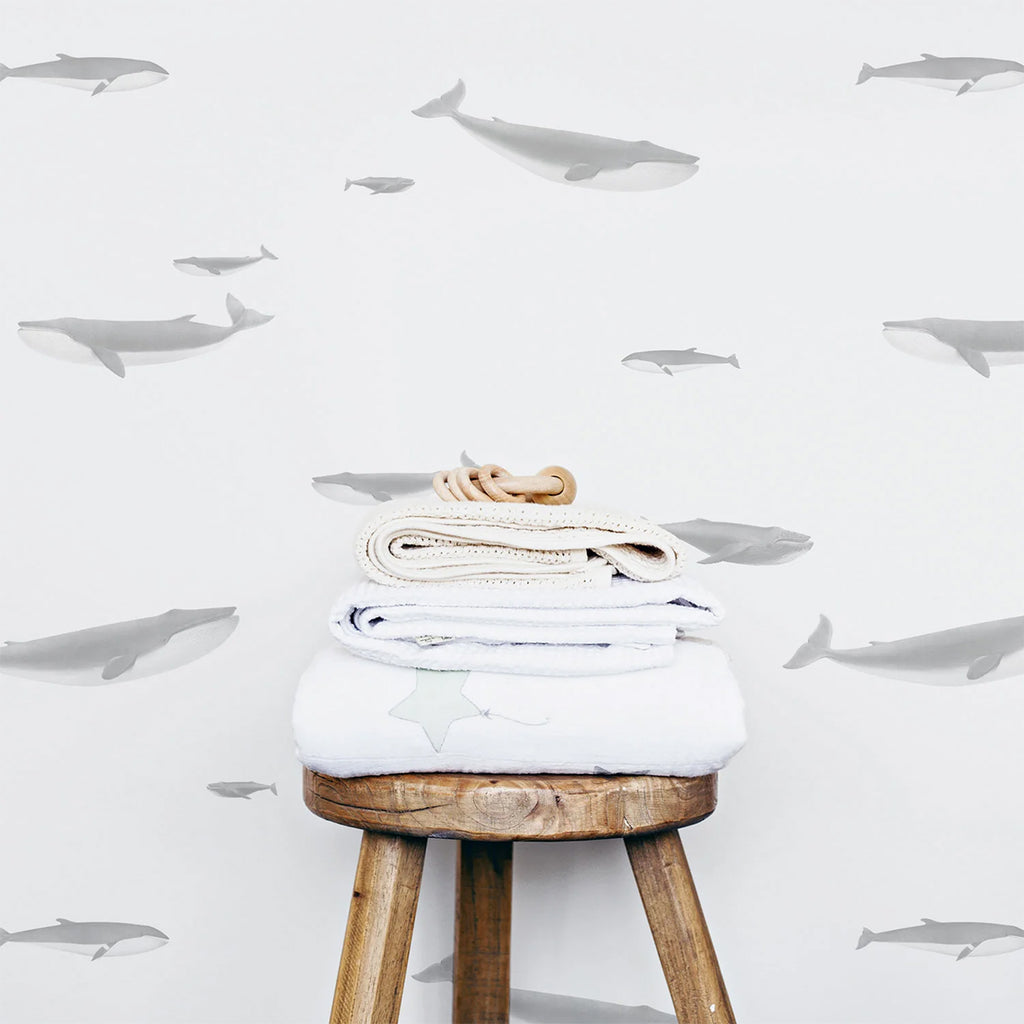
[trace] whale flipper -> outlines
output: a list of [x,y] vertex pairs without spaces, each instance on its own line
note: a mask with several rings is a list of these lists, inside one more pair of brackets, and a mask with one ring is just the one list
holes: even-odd
[[593,179],[600,172],[601,168],[593,164],[579,163],[568,168],[564,176],[567,181],[576,181]]
[[739,541],[721,548],[717,551],[705,558],[700,560],[698,564],[713,564],[724,561],[727,561],[747,551],[754,545],[745,541]]
[[1002,660],[1002,654],[994,654],[992,655],[984,655],[974,660],[969,667],[967,673],[967,678],[973,681],[981,678],[998,667]]
[[976,79],[969,79],[958,89],[956,95],[959,96],[964,94],[970,90],[975,85],[977,81]]
[[109,946],[104,945],[99,947],[90,960],[94,961],[104,956],[109,950]]
[[100,347],[93,347],[91,350],[100,362],[119,377],[125,378],[125,366],[119,355],[111,350]]
[[960,952],[957,956],[956,961],[958,962],[969,956],[973,952],[976,947],[971,945],[966,945]]
[[104,667],[102,674],[103,680],[111,680],[115,679],[133,667],[137,658],[137,654],[126,654],[117,656],[109,661]]
[[990,367],[988,362],[983,354],[975,349],[962,347],[956,349],[959,356],[974,370],[986,378],[990,377]]
[[99,82],[93,91],[91,95],[95,96],[103,92],[108,86],[111,82],[104,80]]

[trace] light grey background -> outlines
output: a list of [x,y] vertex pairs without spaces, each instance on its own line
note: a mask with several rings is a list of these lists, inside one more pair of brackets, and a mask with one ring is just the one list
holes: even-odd
[[[153,89],[97,96],[14,79],[0,83],[0,124],[5,152],[0,193],[0,411],[4,442],[1,636],[19,640],[186,607],[237,604],[242,623],[221,649],[168,675],[89,690],[0,677],[0,925],[12,931],[69,919],[138,921],[165,930],[171,942],[148,955],[97,961],[11,945],[0,948],[0,1017],[15,1024],[297,1024],[325,1019],[359,836],[317,820],[302,807],[288,721],[295,680],[326,632],[327,608],[351,572],[351,529],[367,511],[325,501],[308,486],[313,474],[455,466],[460,449],[524,472],[558,461],[576,472],[582,497],[625,504],[661,523],[704,517],[786,527],[812,535],[814,551],[784,567],[705,566],[696,574],[725,600],[730,616],[716,636],[731,652],[749,704],[750,745],[723,774],[717,814],[683,835],[738,1015],[753,1024],[958,1024],[1019,1014],[1024,963],[1016,954],[962,962],[878,944],[854,952],[859,930],[905,927],[924,917],[1024,923],[1021,737],[1024,679],[947,690],[867,677],[826,662],[795,673],[780,668],[826,611],[842,647],[1021,614],[1020,369],[995,367],[991,378],[906,357],[882,338],[881,321],[928,316],[1019,319],[1023,89],[963,96],[882,80],[853,87],[860,65],[908,61],[920,52],[1019,58],[1024,17],[1018,2],[561,3],[332,5],[309,2],[68,3],[4,3],[3,61],[13,67],[64,52],[156,60],[171,76]],[[518,848],[512,979],[517,986],[668,1008],[668,996],[622,848],[614,843]],[[462,77],[471,113],[662,144],[701,156],[699,175],[670,190],[630,195],[569,188],[538,179],[481,147],[452,124],[409,114]],[[41,357],[17,339],[16,321],[62,316],[159,319],[188,313],[221,324],[226,290],[276,320],[189,361],[112,373]],[[453,847],[432,843],[409,968],[416,972],[451,951]],[[738,355],[743,371],[713,367],[675,378],[629,372],[618,361],[629,350],[690,347]],[[279,257],[223,281],[177,274],[172,257],[255,253],[262,242]],[[408,982],[403,1023],[446,1020],[448,987]],[[226,802],[204,789],[211,780],[276,781],[282,795]],[[397,197],[342,190],[345,177],[412,176],[417,185]],[[529,389],[545,396],[531,412],[512,397]],[[479,388],[475,408],[449,396]]]

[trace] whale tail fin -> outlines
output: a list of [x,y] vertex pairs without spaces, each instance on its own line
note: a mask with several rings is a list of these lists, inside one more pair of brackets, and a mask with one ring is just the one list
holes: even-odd
[[863,63],[856,83],[857,85],[862,84],[872,77],[877,69],[869,64]]
[[278,795],[278,791],[276,785],[276,783],[272,783],[269,788],[272,793],[276,796]]
[[11,933],[0,927],[0,945],[3,945],[9,938]]
[[261,256],[265,259],[269,259],[275,261],[279,259],[262,244],[260,250]]
[[862,932],[858,941],[856,948],[860,949],[866,946],[876,938],[876,933],[865,927]]
[[10,74],[10,69],[7,65],[0,63],[0,82]]
[[459,79],[456,85],[450,90],[439,97],[412,111],[416,116],[428,118],[452,116],[458,111],[465,96],[466,88],[463,81]]
[[831,653],[832,625],[827,616],[821,615],[817,626],[808,639],[794,654],[783,667],[789,669],[795,669],[807,666],[822,658],[827,658]]
[[343,190],[347,191],[351,187],[353,183],[350,178],[346,178]]
[[273,315],[268,315],[246,307],[232,295],[228,294],[226,300],[226,307],[234,326],[240,330],[255,327],[273,320]]
[[737,356],[734,354],[727,358],[727,362],[737,368],[741,368],[740,367]]

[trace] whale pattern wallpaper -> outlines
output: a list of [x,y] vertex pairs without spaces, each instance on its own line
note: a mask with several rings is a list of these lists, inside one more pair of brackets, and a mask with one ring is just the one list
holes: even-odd
[[[329,636],[333,599],[356,578],[353,535],[380,502],[429,493],[435,472],[492,461],[520,474],[565,464],[578,479],[579,501],[640,513],[684,542],[690,574],[720,597],[729,614],[714,637],[729,654],[747,704],[748,745],[721,774],[716,814],[682,835],[737,1017],[751,1024],[962,1024],[1019,1017],[1024,923],[1021,723],[1024,719],[1023,366],[1024,8],[1009,0],[959,3],[643,0],[627,9],[606,0],[377,6],[270,0],[213,4],[2,0],[0,389],[5,525],[0,552],[0,1018],[7,1024],[308,1024],[327,1019],[360,837],[305,810],[290,725],[297,677]],[[512,1021],[671,1021],[671,1003],[622,844],[589,842],[517,848]],[[400,1021],[415,1024],[449,1020],[455,844],[430,843]],[[462,728],[543,737],[545,724],[474,702],[468,672],[414,672],[385,720],[440,753]]]

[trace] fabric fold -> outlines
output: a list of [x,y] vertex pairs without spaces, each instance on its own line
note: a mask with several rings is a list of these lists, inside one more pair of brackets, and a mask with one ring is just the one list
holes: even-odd
[[553,685],[547,677],[470,671],[436,671],[373,663],[335,645],[317,654],[301,679],[294,704],[293,723],[297,759],[311,769],[338,777],[413,772],[623,774],[698,776],[721,770],[745,743],[744,702],[725,653],[708,641],[692,638],[672,643],[670,664],[647,672],[566,678]]
[[364,658],[395,665],[443,670],[473,670],[516,674],[533,673],[552,676],[599,675],[629,672],[670,664],[676,639],[682,631],[717,625],[724,611],[716,598],[695,581],[683,576],[652,584],[616,576],[606,588],[541,589],[449,583],[386,586],[372,582],[359,583],[342,593],[330,615],[330,629],[344,647]]
[[665,581],[677,575],[685,554],[682,542],[658,525],[642,517],[594,506],[555,506],[526,503],[440,502],[417,499],[384,502],[358,532],[355,547],[356,561],[370,580],[386,585],[423,582],[497,583],[525,588],[557,587],[564,588],[609,586],[615,572],[642,581]]

